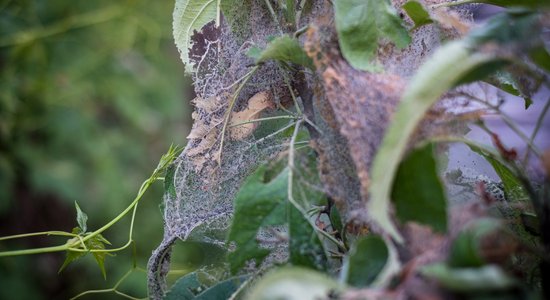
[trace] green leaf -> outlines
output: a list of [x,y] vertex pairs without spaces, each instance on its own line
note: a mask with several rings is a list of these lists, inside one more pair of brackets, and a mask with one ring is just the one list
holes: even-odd
[[499,228],[501,224],[496,219],[484,218],[475,221],[459,234],[453,242],[449,253],[448,264],[451,267],[478,267],[483,266],[485,262],[481,255],[479,247],[480,243],[485,236],[490,233],[493,232]]
[[173,13],[173,35],[182,60],[185,66],[187,72],[191,72],[191,66],[189,62],[188,52],[191,45],[191,37],[194,30],[200,31],[204,25],[216,19],[216,25],[219,26],[220,22],[220,4],[221,0],[176,0],[175,7]]
[[436,279],[441,285],[453,291],[462,292],[473,292],[497,290],[507,289],[516,285],[515,281],[502,271],[502,269],[495,265],[488,265],[477,268],[451,268],[444,264],[436,264],[424,267],[423,266],[421,273],[425,276]]
[[356,240],[345,259],[342,269],[342,277],[344,281],[353,286],[359,288],[368,286],[374,282],[384,268],[388,261],[389,255],[388,249],[383,239],[375,235],[372,235]]
[[61,273],[69,264],[86,255],[88,253],[87,252],[67,251],[66,253],[66,257],[62,265],[58,271],[58,273]]
[[514,75],[508,72],[502,71],[496,73],[492,76],[484,80],[486,82],[512,95],[524,98],[525,105],[525,109],[528,109],[533,102],[529,96],[524,94],[521,90],[520,85],[517,84],[517,80]]
[[524,49],[536,45],[541,45],[541,26],[539,20],[540,16],[538,13],[527,10],[508,10],[489,19],[485,25],[473,31],[468,37],[476,46],[484,43],[491,42],[503,45],[508,45],[515,44]]
[[411,31],[416,29],[424,25],[433,23],[433,21],[430,17],[429,13],[425,9],[422,4],[415,0],[411,0],[404,4],[402,7],[407,14],[414,22],[414,26]]
[[288,170],[286,169],[270,182],[264,183],[263,180],[266,170],[265,166],[261,166],[254,174],[250,176],[242,186],[236,197],[234,204],[234,215],[228,237],[228,243],[235,243],[235,251],[228,253],[228,257],[231,273],[235,273],[245,265],[247,261],[254,260],[258,267],[265,257],[269,254],[269,250],[259,248],[256,238],[258,232],[262,227],[279,225],[283,225],[286,221],[286,207],[288,176]]
[[81,229],[81,233],[85,233],[87,230],[87,223],[88,217],[80,208],[76,201],[75,200],[75,205],[77,213],[77,215],[76,219],[80,229]]
[[336,27],[338,35],[339,43],[344,58],[356,69],[374,71],[378,69],[373,61],[380,43],[384,40],[392,41],[399,48],[405,48],[411,41],[407,31],[397,13],[388,0],[339,0],[334,2]]
[[194,300],[200,300],[223,299],[229,299],[232,295],[249,277],[248,275],[242,275],[244,276],[235,277],[222,281],[211,287],[206,290],[195,297]]
[[489,162],[497,174],[500,178],[504,187],[504,191],[507,201],[514,201],[528,199],[529,197],[523,186],[518,178],[515,173],[511,170],[496,157],[480,148],[475,146],[476,145],[469,144],[470,149],[474,152],[481,156],[488,162]]
[[[406,149],[410,137],[428,109],[448,90],[454,86],[461,78],[472,70],[479,66],[496,60],[493,55],[471,51],[471,45],[467,40],[451,42],[438,49],[431,59],[421,66],[410,82],[398,106],[392,123],[387,130],[385,136],[373,162],[371,188],[371,198],[368,204],[368,213],[373,220],[399,242],[404,241],[391,221],[389,209],[390,195],[393,185],[394,177],[397,171],[399,163]],[[433,82],[439,83],[434,86]]]
[[[91,238],[85,242],[86,246],[91,250],[104,250],[105,248],[105,243],[106,241],[109,245],[110,243],[100,234]],[[106,252],[92,252],[97,264],[100,269],[105,280],[106,278],[106,272],[104,264],[105,258],[105,256],[109,254]]]
[[550,72],[550,55],[546,49],[543,45],[540,46],[530,51],[529,56],[534,63],[542,69],[546,71],[546,72]]
[[[282,36],[276,38],[270,42],[257,58],[256,63],[260,63],[269,60],[276,60],[287,63],[292,63],[307,67],[313,70],[314,68],[312,60],[307,55],[301,46],[298,40],[289,36]],[[249,56],[256,55],[255,50],[251,50],[254,52],[248,54]]]
[[184,276],[177,280],[174,284],[166,294],[163,299],[166,300],[190,300],[195,299],[195,296],[201,292],[199,292],[202,286],[203,285],[199,282],[197,274],[194,272]]
[[434,156],[434,144],[427,144],[421,148],[416,149],[407,156],[401,163],[397,172],[393,186],[392,197],[397,216],[401,222],[414,221],[430,226],[436,231],[444,233],[447,229],[447,203],[444,189],[437,172],[436,158]]
[[322,243],[317,233],[311,224],[299,210],[289,203],[290,214],[288,218],[289,226],[289,245],[290,263],[296,266],[301,266],[319,270],[326,270],[328,267],[328,260]]
[[245,299],[248,300],[276,300],[283,299],[287,300],[322,299],[326,299],[329,294],[342,290],[339,284],[323,273],[318,272],[307,269],[296,267],[284,267],[272,271],[263,276],[251,289]]

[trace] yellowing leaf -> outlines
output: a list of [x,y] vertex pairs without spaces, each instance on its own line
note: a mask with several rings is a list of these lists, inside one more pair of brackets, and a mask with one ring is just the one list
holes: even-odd
[[235,140],[241,140],[249,136],[255,130],[258,125],[258,122],[244,123],[247,122],[257,120],[260,116],[262,111],[269,108],[274,108],[274,104],[271,98],[270,92],[263,91],[256,94],[248,100],[248,104],[247,108],[239,112],[234,112],[231,114],[230,129],[229,133],[231,138]]

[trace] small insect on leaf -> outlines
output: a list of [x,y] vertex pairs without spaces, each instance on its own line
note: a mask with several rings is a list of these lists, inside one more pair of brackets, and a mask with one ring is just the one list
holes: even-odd
[[85,233],[87,230],[87,223],[88,217],[80,208],[76,201],[75,200],[75,205],[77,213],[77,217],[76,219],[79,226],[81,230],[81,233]]

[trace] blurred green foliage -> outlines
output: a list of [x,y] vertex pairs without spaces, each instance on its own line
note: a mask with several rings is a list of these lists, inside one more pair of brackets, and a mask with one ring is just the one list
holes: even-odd
[[[173,45],[171,27],[172,1],[62,1],[0,0],[0,235],[42,230],[70,230],[74,225],[73,202],[77,201],[90,218],[89,227],[95,229],[120,212],[134,197],[142,181],[148,177],[161,156],[172,142],[183,145],[188,128],[186,84],[178,54]],[[107,257],[106,264],[108,283],[104,282],[100,273],[91,260],[68,268],[59,278],[46,278],[57,282],[34,284],[45,279],[46,274],[56,274],[65,254],[0,259],[0,298],[64,298],[89,289],[106,287],[131,266],[131,250],[114,259]],[[148,193],[138,211],[135,235],[137,243],[138,265],[144,267],[151,250],[162,237],[162,221],[159,209],[162,189],[160,185]],[[116,246],[127,239],[128,223],[122,222],[107,233],[106,237]],[[146,288],[144,278],[128,282],[129,288],[143,297]],[[29,210],[19,208],[24,205],[43,210],[30,214],[20,214]],[[9,247],[31,247],[37,244],[27,243]],[[39,262],[47,258],[54,260],[43,266]],[[41,267],[50,270],[39,275]],[[8,283],[17,289],[5,289]],[[64,228],[47,227],[53,224]],[[48,289],[43,285],[54,285]]]

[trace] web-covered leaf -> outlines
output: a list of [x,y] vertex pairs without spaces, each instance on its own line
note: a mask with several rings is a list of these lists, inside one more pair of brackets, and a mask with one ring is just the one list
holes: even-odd
[[283,225],[286,221],[285,215],[287,194],[288,170],[282,172],[270,182],[264,183],[263,180],[265,172],[265,167],[260,167],[255,173],[248,178],[241,188],[235,200],[235,210],[232,224],[229,231],[228,240],[229,243],[235,243],[236,250],[228,254],[231,272],[235,273],[244,266],[247,261],[253,259],[258,267],[265,257],[269,254],[269,250],[260,248],[256,237],[261,227]]
[[250,56],[256,59],[256,63],[260,63],[269,60],[277,60],[286,63],[292,63],[314,69],[312,60],[307,55],[297,39],[289,36],[282,36],[271,41],[264,50],[260,50],[257,48],[251,48]]
[[171,288],[162,299],[167,300],[190,300],[195,299],[196,295],[198,295],[202,289],[203,284],[198,280],[197,272],[193,272],[178,279]]

